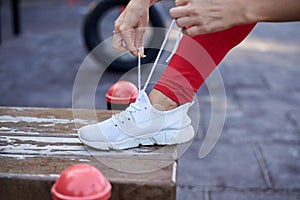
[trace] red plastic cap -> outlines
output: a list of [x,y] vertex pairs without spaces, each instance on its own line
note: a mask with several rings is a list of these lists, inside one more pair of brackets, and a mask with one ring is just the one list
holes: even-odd
[[132,83],[131,82],[122,80],[115,83],[111,86],[106,94],[106,101],[113,104],[129,104],[135,102],[136,99],[138,95],[138,90],[136,86]]
[[77,164],[70,167],[61,173],[60,177],[53,186],[51,191],[52,193],[53,200],[108,200],[111,195],[111,186],[110,184],[99,170],[92,166],[87,164]]

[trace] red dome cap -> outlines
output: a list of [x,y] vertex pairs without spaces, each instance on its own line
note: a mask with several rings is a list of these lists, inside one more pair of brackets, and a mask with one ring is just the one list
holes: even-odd
[[115,83],[111,86],[106,94],[106,101],[113,104],[129,104],[135,102],[136,99],[138,95],[138,90],[136,86],[132,83],[128,81],[127,81],[122,80]]
[[110,184],[99,170],[92,166],[87,164],[77,164],[68,168],[62,172],[59,178],[53,186],[51,191],[52,193],[53,200],[96,200],[108,200],[111,195],[111,186]]

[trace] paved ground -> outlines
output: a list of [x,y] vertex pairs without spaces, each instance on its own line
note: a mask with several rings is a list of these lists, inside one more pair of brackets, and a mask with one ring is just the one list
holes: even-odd
[[[211,105],[209,95],[205,84],[197,95],[201,109],[201,125],[196,139],[189,150],[179,159],[178,190],[178,199],[201,199],[205,200],[236,199],[281,199],[300,199],[300,65],[300,23],[284,23],[282,24],[259,24],[243,44],[234,49],[224,60],[219,67],[225,85],[227,98],[227,113],[225,125],[220,139],[211,153],[203,159],[198,159],[198,152],[203,139],[203,134],[207,129],[210,121]],[[2,43],[0,47],[0,106],[72,107],[72,90],[76,74],[86,54],[82,40],[81,31],[82,22],[89,1],[83,1],[76,5],[67,5],[67,1],[38,1],[28,0],[22,2],[22,35],[16,39],[11,33],[10,26],[10,13],[8,7],[8,1],[2,1]],[[104,95],[108,87],[123,74],[115,72],[107,72],[103,80],[101,87],[97,89],[97,99],[96,107],[102,109],[106,107]]]

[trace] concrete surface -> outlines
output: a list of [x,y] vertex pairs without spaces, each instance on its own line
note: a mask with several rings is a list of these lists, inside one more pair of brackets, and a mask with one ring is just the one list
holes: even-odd
[[[200,90],[197,95],[201,109],[201,125],[196,139],[189,150],[179,159],[177,198],[186,200],[195,199],[205,200],[236,199],[250,200],[255,199],[284,199],[293,200],[300,199],[300,78],[300,23],[262,23],[257,26],[245,41],[228,54],[219,67],[225,85],[227,97],[227,113],[225,125],[220,139],[211,153],[205,158],[200,160],[197,155],[210,119],[210,98],[205,84]],[[72,107],[72,90],[76,74],[87,53],[82,42],[81,29],[82,21],[87,10],[87,5],[92,1],[73,1],[73,5],[68,5],[66,1],[42,1],[24,0],[21,5],[22,27],[22,35],[16,38],[11,34],[10,12],[7,0],[2,2],[2,43],[0,47],[0,106],[66,107]],[[110,85],[123,74],[116,72],[108,72],[104,78],[102,86],[97,92],[97,108],[106,109],[104,95]],[[171,5],[165,2],[166,9]]]

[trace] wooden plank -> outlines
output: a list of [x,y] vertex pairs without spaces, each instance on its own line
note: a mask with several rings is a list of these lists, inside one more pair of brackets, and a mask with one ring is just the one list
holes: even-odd
[[[168,146],[164,147],[160,146],[135,148],[123,151],[98,151],[84,146],[79,140],[77,136],[77,128],[75,124],[79,127],[94,122],[85,118],[74,120],[72,110],[68,109],[26,108],[14,108],[0,107],[0,196],[6,196],[6,199],[20,199],[20,192],[24,195],[23,199],[35,199],[37,193],[41,193],[44,199],[51,199],[50,190],[51,186],[63,170],[72,165],[79,163],[88,163],[98,168],[107,178],[113,184],[113,192],[112,199],[175,199],[176,195],[176,170],[177,146]],[[97,120],[101,121],[111,117],[111,111],[100,111],[96,111]],[[90,116],[92,111],[80,110],[80,116]]]

